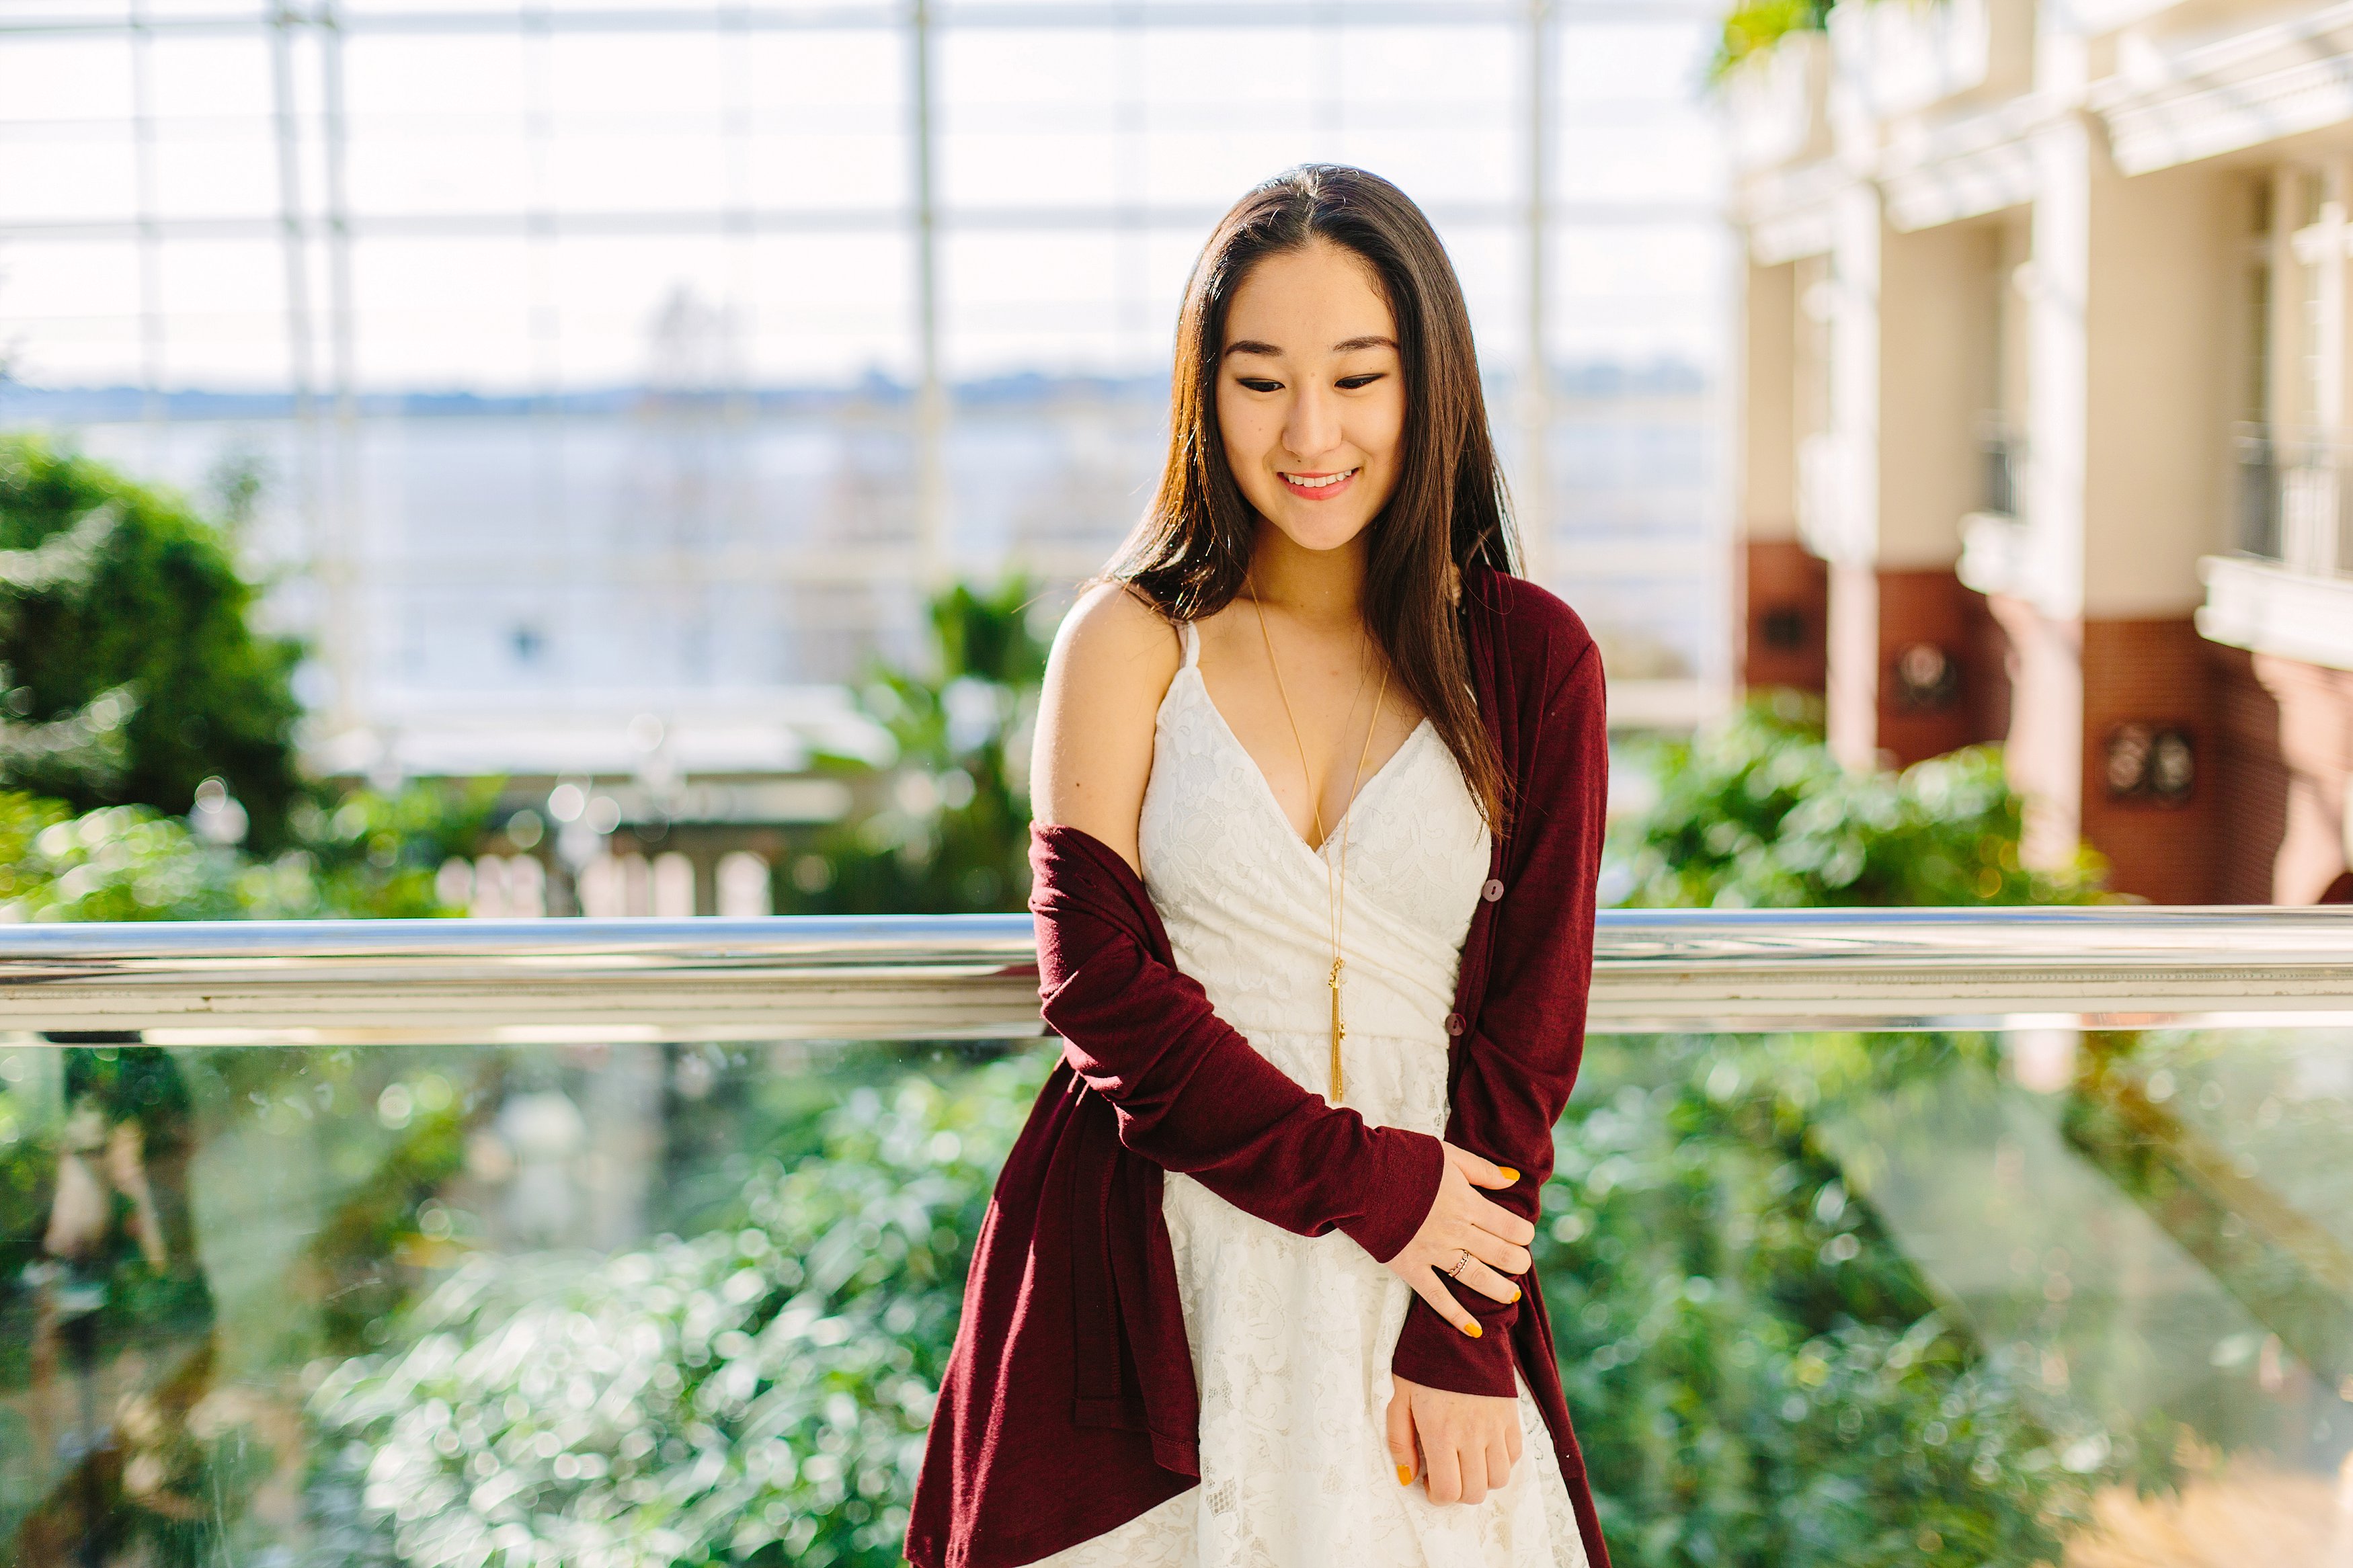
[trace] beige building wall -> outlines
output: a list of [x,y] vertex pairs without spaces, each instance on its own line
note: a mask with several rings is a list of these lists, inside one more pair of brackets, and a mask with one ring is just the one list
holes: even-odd
[[1820,693],[1825,685],[1828,587],[1824,563],[1806,551],[1799,537],[1799,452],[1801,445],[1800,411],[1816,401],[1800,390],[1801,374],[1814,378],[1820,367],[1800,368],[1801,325],[1810,353],[1815,327],[1799,310],[1800,262],[1751,263],[1747,264],[1740,375],[1739,512],[1742,539],[1736,565],[1744,629],[1739,642],[1742,684],[1753,688],[1785,687]]
[[[2156,899],[2330,896],[2353,875],[2353,99],[2313,84],[2353,79],[2353,25],[2316,5],[2140,4],[2073,9],[1976,0],[1928,9],[1841,5],[1826,38],[1798,39],[1726,93],[1751,270],[1751,395],[1787,391],[1787,413],[1751,407],[1742,436],[1793,456],[1750,454],[1750,560],[1779,535],[1775,497],[1793,479],[1798,537],[1828,582],[1825,686],[1832,744],[1853,765],[1926,754],[1983,733],[2005,736],[2012,780],[2031,798],[2030,853],[2057,863],[2087,838],[2113,861],[2116,887]],[[1924,647],[1958,660],[1971,700],[1936,710],[1912,677]],[[2191,787],[2155,789],[2136,767],[2153,737],[2194,757]]]
[[2101,618],[2188,618],[2203,597],[2196,563],[2227,545],[2231,465],[2230,432],[2237,396],[2230,329],[2251,184],[2246,176],[2196,165],[2126,179],[2097,144],[2087,172],[2093,251],[2084,336],[2087,344],[2082,614]]
[[1744,309],[1741,417],[1744,425],[1739,448],[1742,531],[1749,540],[1793,541],[1797,537],[1796,264],[1761,265],[1747,265]]
[[2000,236],[1987,224],[1956,224],[1906,233],[1890,229],[1881,237],[1881,414],[1875,563],[1887,569],[1952,568],[1960,552],[1960,519],[1979,508],[1984,489],[1979,441],[1982,417],[1994,406],[1998,334],[1991,293]]

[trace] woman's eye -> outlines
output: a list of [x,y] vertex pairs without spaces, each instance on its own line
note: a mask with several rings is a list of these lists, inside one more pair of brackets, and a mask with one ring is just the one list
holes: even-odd
[[1350,390],[1358,389],[1383,378],[1383,373],[1373,373],[1366,374],[1342,378],[1336,384],[1340,388]]
[[1240,384],[1250,390],[1262,393],[1281,390],[1281,383],[1264,378],[1238,377]]

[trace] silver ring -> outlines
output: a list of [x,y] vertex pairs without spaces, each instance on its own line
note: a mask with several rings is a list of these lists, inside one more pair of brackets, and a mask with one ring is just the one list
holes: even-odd
[[1459,1277],[1463,1268],[1467,1267],[1470,1258],[1467,1249],[1461,1249],[1457,1264],[1451,1269],[1446,1271],[1448,1278],[1459,1280]]

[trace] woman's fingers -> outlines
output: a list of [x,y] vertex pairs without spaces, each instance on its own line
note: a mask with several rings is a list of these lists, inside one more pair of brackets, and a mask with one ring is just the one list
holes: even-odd
[[1510,1210],[1483,1199],[1474,1199],[1473,1222],[1480,1228],[1518,1248],[1526,1248],[1535,1239],[1535,1228],[1532,1223]]
[[1466,1179],[1477,1185],[1491,1188],[1508,1187],[1518,1184],[1519,1174],[1516,1170],[1500,1165],[1450,1143],[1442,1142],[1448,1162],[1465,1175]]
[[1441,1504],[1465,1500],[1461,1455],[1451,1442],[1429,1443],[1424,1455],[1427,1467],[1425,1486],[1429,1498],[1433,1502]]
[[1514,1245],[1490,1232],[1471,1231],[1464,1234],[1461,1242],[1457,1244],[1458,1250],[1467,1250],[1473,1258],[1507,1276],[1524,1275],[1532,1267],[1532,1257],[1526,1247]]
[[1474,1256],[1456,1278],[1458,1282],[1498,1302],[1509,1303],[1517,1300],[1522,1292],[1516,1282]]
[[1417,1292],[1435,1311],[1459,1330],[1473,1337],[1480,1337],[1481,1331],[1475,1319],[1451,1294],[1440,1287],[1435,1269],[1426,1268],[1418,1271],[1419,1277],[1411,1281]]
[[1401,1486],[1409,1484],[1416,1471],[1416,1447],[1409,1394],[1404,1387],[1393,1391],[1387,1415],[1387,1443]]
[[1484,1453],[1489,1487],[1499,1491],[1507,1486],[1516,1458],[1500,1439],[1490,1441]]
[[[1480,1504],[1508,1483],[1518,1457],[1519,1416],[1513,1398],[1470,1396],[1418,1385],[1397,1378],[1397,1404],[1410,1405],[1411,1428],[1421,1457],[1427,1495],[1433,1503]],[[1389,1419],[1393,1435],[1398,1417],[1393,1405]]]
[[1461,1474],[1460,1500],[1466,1504],[1475,1505],[1484,1501],[1490,1488],[1487,1450],[1482,1447],[1467,1447],[1458,1457]]

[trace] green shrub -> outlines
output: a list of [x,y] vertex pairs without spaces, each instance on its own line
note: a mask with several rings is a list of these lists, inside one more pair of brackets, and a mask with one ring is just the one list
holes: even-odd
[[200,843],[183,822],[135,805],[105,807],[73,817],[60,803],[14,793],[0,793],[0,922],[233,919],[245,913],[238,889],[239,861],[233,852]]
[[319,1561],[502,1568],[543,1563],[895,1565],[928,1419],[953,1337],[965,1268],[998,1164],[1026,1113],[1049,1058],[1034,1053],[977,1068],[951,1089],[911,1077],[885,1096],[860,1089],[828,1119],[821,1153],[751,1181],[743,1225],[606,1259],[554,1255],[474,1258],[413,1311],[406,1350],[343,1363],[318,1389],[311,1408],[329,1460],[312,1484]]
[[239,886],[251,914],[271,918],[419,918],[463,912],[443,906],[436,888],[437,874],[448,858],[472,857],[486,835],[502,787],[501,779],[412,780],[395,794],[353,787],[337,795],[315,786],[296,801],[290,814],[290,847],[248,869]]
[[1628,884],[1619,902],[1640,907],[1749,907],[1992,905],[2092,901],[2099,898],[2100,863],[2087,849],[2067,868],[2050,872],[2025,868],[2019,858],[2024,804],[2007,784],[1998,749],[1973,747],[1921,763],[1902,773],[1856,773],[1841,765],[1824,744],[1817,718],[1783,693],[1752,701],[1729,722],[1689,742],[1659,742],[1637,752],[1635,760],[1658,784],[1656,801],[1613,833],[1612,857]]
[[218,776],[250,815],[254,842],[272,850],[282,843],[286,813],[298,793],[291,733],[300,710],[290,680],[301,650],[293,641],[259,635],[250,624],[259,591],[239,574],[223,537],[174,494],[135,483],[100,462],[58,449],[38,436],[0,437],[0,700],[7,713],[0,736],[0,785],[60,798],[77,810],[140,802],[174,816],[187,812],[203,780]]
[[835,775],[867,785],[874,808],[828,831],[786,868],[781,911],[820,913],[952,912],[1021,910],[1029,894],[1027,751],[1047,648],[1029,625],[1033,586],[1018,575],[989,590],[959,584],[934,600],[929,608],[934,647],[928,671],[873,664],[860,693],[860,707],[889,732],[895,753],[884,765],[839,754],[823,760]]
[[103,807],[75,816],[63,803],[0,790],[0,923],[21,921],[423,917],[448,913],[435,891],[434,876],[447,857],[470,853],[497,797],[496,782],[415,783],[394,797],[359,789],[346,794],[329,812],[306,796],[297,800],[291,826],[294,845],[267,861],[252,861],[228,847],[203,842],[184,821],[140,805]]
[[1824,1149],[1817,1129],[1842,1107],[1992,1066],[1984,1037],[1831,1036],[1615,1037],[1597,1040],[1577,1095],[1556,1135],[1558,1160],[1535,1249],[1567,1391],[1612,1555],[1627,1568],[1888,1564],[1954,1568],[2057,1560],[2061,1531],[2083,1517],[2094,1477],[2051,1462],[2054,1446],[2008,1372],[1939,1310],[1932,1291]]

